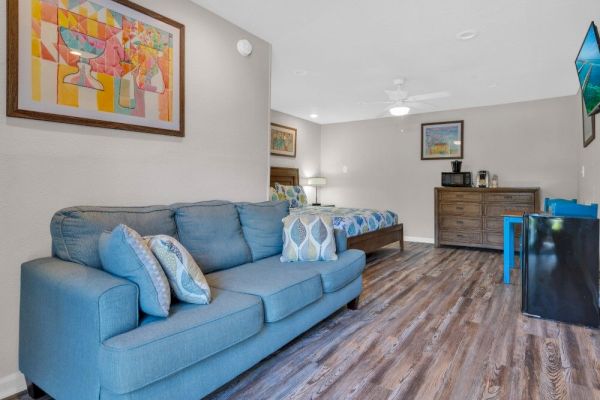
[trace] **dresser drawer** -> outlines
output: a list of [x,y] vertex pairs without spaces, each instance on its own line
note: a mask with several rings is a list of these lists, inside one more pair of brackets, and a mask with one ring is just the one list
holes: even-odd
[[440,229],[445,230],[464,230],[462,229],[471,230],[481,230],[482,224],[481,218],[474,218],[454,216],[442,216],[439,221],[440,225]]
[[497,247],[502,247],[503,245],[503,234],[501,233],[488,232],[484,232],[484,236],[483,243],[489,245]]
[[440,242],[445,243],[452,243],[475,244],[481,244],[482,240],[482,236],[481,232],[469,232],[447,231],[440,231],[439,236]]
[[482,193],[460,192],[442,192],[440,195],[441,202],[481,202],[483,198]]
[[534,203],[534,193],[486,193],[484,197],[485,197],[485,202],[495,202],[518,203]]
[[[487,231],[498,232],[503,232],[504,227],[503,222],[503,218],[501,217],[486,217],[484,223],[484,227],[483,229]],[[514,227],[516,232],[520,232],[520,225],[515,225]]]
[[478,203],[442,203],[439,207],[440,214],[445,215],[470,216],[474,217],[478,217],[482,215],[482,205]]
[[491,231],[502,232],[503,230],[503,218],[501,217],[486,217],[484,221],[484,230]]
[[504,215],[508,210],[513,211],[530,213],[534,211],[534,204],[521,204],[499,203],[490,203],[485,205],[485,215],[489,217],[500,217]]
[[[503,233],[493,232],[483,232],[483,243],[492,246],[499,247],[503,247]],[[514,243],[515,249],[519,249],[520,232],[516,230],[515,234]]]

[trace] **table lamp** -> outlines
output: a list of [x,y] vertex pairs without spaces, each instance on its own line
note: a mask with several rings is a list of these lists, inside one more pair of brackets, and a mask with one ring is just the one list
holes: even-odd
[[322,204],[318,202],[318,187],[323,186],[325,186],[327,182],[326,178],[322,177],[313,177],[307,179],[307,186],[314,186],[315,188],[315,203],[311,204],[314,206],[319,206]]

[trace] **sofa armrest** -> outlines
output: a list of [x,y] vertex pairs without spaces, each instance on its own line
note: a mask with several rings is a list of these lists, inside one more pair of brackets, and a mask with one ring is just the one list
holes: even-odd
[[68,388],[74,393],[78,392],[77,388],[99,388],[97,356],[101,343],[109,338],[136,328],[138,324],[138,287],[131,282],[116,277],[100,270],[53,258],[44,258],[24,263],[21,272],[19,365],[22,372],[31,380],[54,397],[61,397],[61,390]]
[[337,253],[341,253],[347,250],[347,236],[344,230],[338,229],[334,229],[334,233],[336,244],[336,251]]

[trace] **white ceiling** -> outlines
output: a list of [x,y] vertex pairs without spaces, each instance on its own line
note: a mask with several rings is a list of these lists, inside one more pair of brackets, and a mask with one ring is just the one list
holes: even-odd
[[[384,90],[393,88],[392,80],[404,76],[407,80],[406,87],[411,95],[448,90],[453,96],[430,102],[435,108],[421,111],[436,111],[514,102],[576,94],[578,86],[573,63],[590,21],[600,19],[600,0],[295,0],[193,0],[199,4],[271,43],[273,47],[272,86],[272,108],[307,120],[312,112],[320,115],[316,122],[323,124],[380,117],[386,105],[360,103],[387,100]],[[455,34],[468,29],[476,29],[480,35],[469,41],[458,41]],[[306,76],[297,76],[297,70],[308,71]]]

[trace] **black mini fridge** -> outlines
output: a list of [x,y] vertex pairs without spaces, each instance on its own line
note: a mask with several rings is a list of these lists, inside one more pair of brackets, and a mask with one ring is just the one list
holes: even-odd
[[524,216],[523,238],[522,299],[522,311],[527,315],[551,320],[597,328],[600,324],[600,317],[598,301],[599,295],[599,224],[597,219],[560,217],[533,214]]

